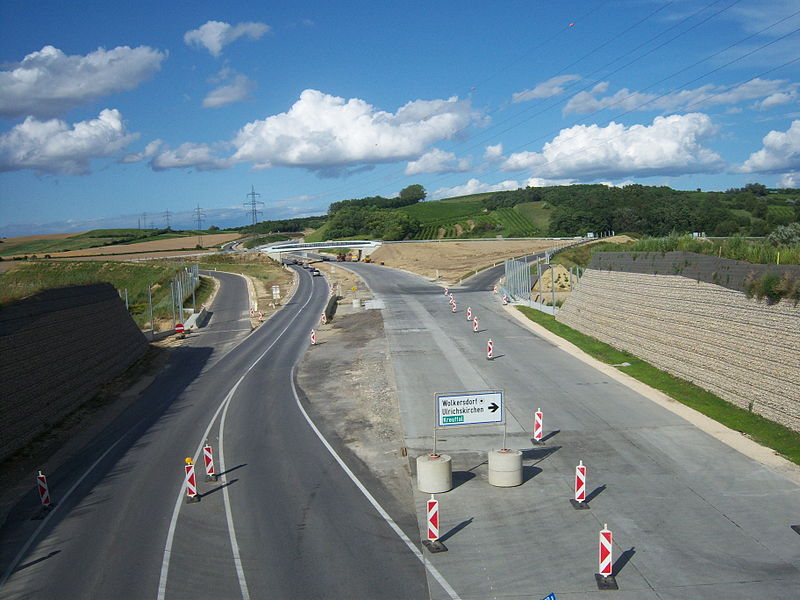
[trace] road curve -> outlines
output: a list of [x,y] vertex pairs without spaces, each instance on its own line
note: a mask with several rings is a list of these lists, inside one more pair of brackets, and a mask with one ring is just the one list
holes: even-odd
[[[174,352],[166,370],[117,421],[49,478],[57,508],[43,521],[27,520],[37,512],[32,497],[22,502],[3,530],[0,559],[3,575],[2,598],[421,598],[429,596],[423,565],[352,481],[309,426],[298,407],[292,381],[293,368],[308,346],[308,331],[315,326],[327,298],[326,282],[301,271],[298,289],[291,301],[261,328],[241,339],[247,316],[246,290],[240,277],[216,273],[227,290],[215,300],[210,326]],[[220,483],[206,483],[198,471],[199,503],[183,503],[183,458],[194,456],[205,438],[216,448],[218,461],[224,458],[224,475]],[[240,338],[236,346],[230,343],[231,336]]]

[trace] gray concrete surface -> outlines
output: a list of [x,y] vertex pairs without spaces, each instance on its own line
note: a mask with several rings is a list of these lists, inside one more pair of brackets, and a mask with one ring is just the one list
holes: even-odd
[[[799,485],[734,450],[679,417],[583,363],[520,326],[501,309],[499,299],[490,293],[453,290],[459,311],[453,314],[440,288],[414,276],[373,265],[352,265],[387,307],[383,312],[396,376],[401,415],[412,462],[415,455],[431,450],[435,392],[504,389],[508,416],[508,447],[523,450],[523,485],[502,490],[487,483],[486,451],[502,446],[502,428],[488,427],[445,431],[438,438],[438,449],[454,457],[454,490],[439,495],[442,537],[449,550],[429,557],[462,598],[541,598],[554,591],[559,599],[585,598],[598,593],[596,584],[598,532],[606,522],[614,534],[615,573],[621,590],[607,593],[616,598],[786,598],[788,590],[800,589],[800,537],[790,526],[800,523]],[[588,466],[587,487],[591,510],[575,511],[571,505],[574,468],[580,459]],[[545,445],[533,447],[530,437],[535,409],[544,411]],[[463,315],[468,305],[480,319],[480,333],[474,333]],[[426,494],[416,493],[416,507],[423,536]],[[485,360],[485,343],[491,337],[495,343],[495,361]],[[433,589],[432,598],[446,597]]]

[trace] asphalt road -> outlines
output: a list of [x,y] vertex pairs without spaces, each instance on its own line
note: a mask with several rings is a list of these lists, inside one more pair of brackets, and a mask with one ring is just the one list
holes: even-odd
[[[351,264],[385,305],[384,317],[398,389],[401,416],[411,457],[431,452],[435,393],[501,389],[507,413],[506,447],[523,451],[523,485],[512,488],[492,487],[487,480],[486,451],[504,447],[502,426],[476,427],[439,431],[437,451],[452,455],[454,490],[439,496],[442,535],[450,551],[429,558],[462,598],[542,598],[554,591],[559,600],[590,597],[599,592],[596,584],[598,532],[607,523],[614,536],[614,572],[620,589],[609,596],[634,599],[723,598],[784,598],[797,596],[800,589],[800,535],[790,526],[800,524],[800,485],[761,465],[533,334],[508,316],[497,297],[489,292],[491,282],[475,280],[452,290],[459,310],[453,314],[441,288],[421,278],[375,265]],[[574,471],[580,459],[588,467],[587,486],[590,510],[574,510],[571,505]],[[542,447],[530,444],[534,413],[539,407],[544,413],[546,443]],[[479,318],[480,331],[475,333],[464,315],[468,305]],[[427,494],[415,493],[421,532]],[[486,342],[494,341],[494,361],[486,360]],[[432,598],[446,597],[432,588]]]
[[[57,508],[43,520],[28,520],[38,513],[33,495],[15,509],[1,535],[2,598],[124,598],[428,598],[428,585],[422,563],[336,461],[304,419],[292,383],[293,367],[308,345],[308,331],[315,326],[328,295],[325,281],[301,271],[299,287],[292,301],[255,332],[247,336],[247,297],[242,278],[218,274],[223,283],[208,328],[174,351],[168,367],[135,404],[76,458],[48,477]],[[201,455],[197,478],[201,502],[184,503],[183,458],[197,457],[205,439],[215,447],[220,482],[204,482]]]

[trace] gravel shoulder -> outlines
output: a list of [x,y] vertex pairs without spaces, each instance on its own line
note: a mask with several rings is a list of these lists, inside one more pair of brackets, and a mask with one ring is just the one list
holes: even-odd
[[297,381],[305,396],[312,418],[338,446],[361,462],[391,495],[395,505],[411,515],[409,507],[413,506],[412,484],[398,407],[395,382],[380,311],[340,304],[333,322],[317,330],[317,343],[309,348],[297,372]]

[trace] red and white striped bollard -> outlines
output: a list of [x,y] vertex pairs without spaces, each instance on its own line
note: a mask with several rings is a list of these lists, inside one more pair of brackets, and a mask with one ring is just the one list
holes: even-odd
[[604,528],[599,532],[599,574],[603,577],[610,577],[613,575],[612,570],[612,532],[607,528],[607,524],[604,524]]
[[457,310],[457,306],[455,302],[452,302],[451,307],[452,305],[452,311],[454,314]]
[[217,477],[215,473],[215,469],[213,459],[213,450],[211,445],[205,444],[203,448],[204,463],[205,467],[206,475],[206,481],[217,481]]
[[466,317],[467,321],[471,321],[472,319],[472,312],[471,307],[467,307],[466,313]]
[[46,477],[40,469],[36,477],[37,479],[37,487],[40,498],[41,503],[44,508],[50,508],[52,504],[50,496],[47,482]]
[[507,295],[505,294],[503,294],[502,299],[502,303],[503,305],[507,305],[508,304]]
[[586,466],[580,461],[578,466],[576,466],[575,475],[575,501],[579,503],[585,502],[586,498]]
[[187,457],[185,460],[185,475],[186,495],[187,493],[186,501],[187,503],[199,501],[200,497],[198,496],[197,491],[194,465],[192,459]]
[[323,311],[321,315],[321,323],[322,325],[326,324],[327,320],[327,318],[325,312]]
[[534,421],[533,438],[535,442],[541,442],[543,435],[543,414],[540,407],[535,413],[534,417]]
[[489,360],[493,360],[493,346],[494,346],[493,342],[490,338],[487,343],[487,359]]
[[449,289],[446,287],[444,287],[444,295],[447,296],[449,292]]
[[316,343],[316,333],[314,329],[313,328],[310,332],[310,339],[311,345],[315,345]]
[[436,542],[439,537],[439,504],[432,494],[430,499],[427,502],[427,530],[428,528],[427,539],[431,542]]
[[478,318],[474,316],[473,321],[473,330],[474,332],[478,332],[479,328],[478,322]]
[[498,293],[498,290],[497,285],[494,285],[493,288],[493,293],[496,294]]

